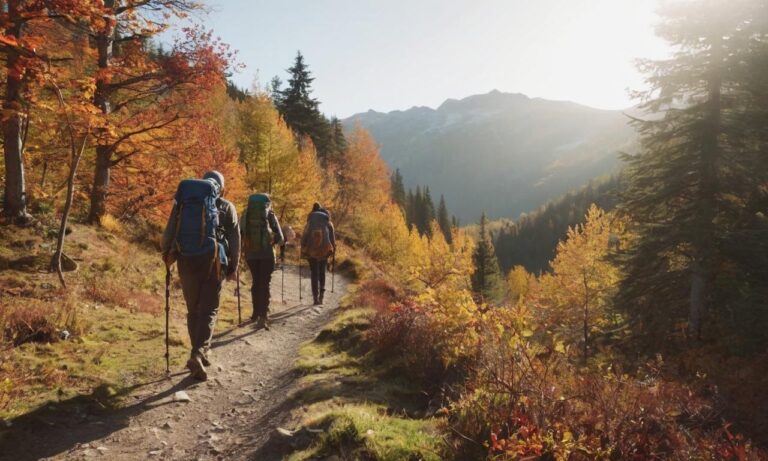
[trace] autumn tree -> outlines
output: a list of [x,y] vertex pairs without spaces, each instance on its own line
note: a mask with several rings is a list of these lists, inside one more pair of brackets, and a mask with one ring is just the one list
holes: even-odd
[[297,145],[291,130],[282,119],[269,96],[263,93],[257,93],[242,102],[238,108],[240,127],[238,146],[240,153],[240,159],[246,169],[245,179],[249,190],[253,192],[266,192],[272,195],[280,219],[298,224],[298,218],[309,210],[313,202],[324,199],[321,187],[322,176],[316,161],[315,153],[311,140]]
[[143,138],[178,121],[180,117],[179,109],[169,105],[170,99],[165,98],[173,89],[186,84],[198,84],[211,79],[221,79],[233,53],[208,33],[198,28],[185,29],[183,37],[177,40],[170,54],[158,53],[147,46],[151,39],[167,29],[172,17],[182,18],[190,12],[200,8],[200,4],[191,0],[131,0],[127,1],[105,0],[104,5],[106,12],[102,21],[91,33],[97,56],[96,83],[93,104],[103,115],[103,122],[96,134],[97,142],[93,184],[91,189],[89,222],[97,222],[106,213],[112,169],[135,155],[146,153],[147,144],[135,142],[137,136]]
[[30,85],[54,63],[60,63],[63,56],[57,56],[53,30],[55,23],[90,24],[99,16],[100,10],[98,4],[83,0],[57,0],[27,2],[16,0],[1,1],[2,10],[0,17],[0,50],[5,56],[5,85],[2,122],[5,182],[3,202],[3,214],[12,222],[24,223],[28,221],[28,197],[24,164],[24,148],[29,126],[29,112],[36,97],[31,91]]
[[526,270],[523,266],[517,265],[512,268],[507,275],[507,288],[509,292],[510,301],[516,303],[523,299],[529,291],[531,275]]
[[565,239],[558,244],[556,258],[551,262],[552,272],[541,276],[537,290],[533,297],[538,312],[547,328],[553,330],[569,344],[581,343],[582,357],[585,362],[591,353],[591,336],[609,326],[616,327],[618,322],[613,309],[613,300],[620,278],[620,272],[614,263],[608,260],[608,256],[623,234],[623,222],[593,205],[588,211],[585,224],[570,228]]
[[334,215],[336,224],[340,227],[348,223],[353,225],[364,213],[378,213],[386,206],[391,203],[390,185],[388,168],[380,156],[378,147],[369,133],[364,128],[358,126],[350,134],[347,139],[348,147],[338,173],[338,191],[333,201]]

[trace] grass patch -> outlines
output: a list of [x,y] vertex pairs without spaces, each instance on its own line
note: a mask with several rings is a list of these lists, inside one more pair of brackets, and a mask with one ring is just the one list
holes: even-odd
[[443,459],[444,442],[440,436],[439,422],[433,419],[427,420],[419,420],[387,415],[388,407],[371,404],[357,404],[323,412],[305,422],[310,426],[328,427],[310,448],[294,453],[287,457],[287,461],[302,461],[338,453],[345,459],[392,461],[411,460],[438,461]]
[[[61,291],[56,275],[38,270],[5,269],[0,277],[0,419],[12,420],[46,406],[62,404],[70,400],[97,398],[97,407],[120,405],[120,398],[124,391],[138,384],[150,382],[165,375],[164,298],[164,268],[158,254],[148,247],[126,241],[122,236],[101,239],[102,229],[74,224],[67,240],[65,252],[81,263],[79,271],[65,274],[70,290]],[[48,261],[53,242],[34,229],[0,228],[0,259],[15,261],[25,257]],[[182,370],[189,350],[186,326],[186,309],[174,270],[171,305],[171,370]],[[217,332],[225,330],[236,324],[237,316],[233,284],[227,283],[223,289]],[[15,241],[13,250],[3,243]],[[98,389],[110,389],[105,394]]]
[[353,300],[359,300],[353,287],[343,302],[341,311],[332,322],[323,329],[314,340],[302,346],[295,368],[303,374],[294,397],[302,408],[293,413],[298,426],[311,429],[312,441],[285,457],[288,461],[299,461],[334,455],[351,460],[446,460],[447,445],[441,435],[443,420],[439,418],[417,418],[425,404],[423,396],[404,375],[393,376],[389,364],[375,358],[371,352],[365,336],[376,310],[371,307],[352,306]]

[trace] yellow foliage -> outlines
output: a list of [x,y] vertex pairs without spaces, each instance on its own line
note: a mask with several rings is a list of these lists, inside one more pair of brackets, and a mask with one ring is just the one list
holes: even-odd
[[530,296],[544,325],[554,331],[569,343],[582,342],[582,354],[586,360],[589,354],[591,336],[609,325],[618,323],[619,319],[612,306],[612,296],[620,279],[620,270],[606,258],[611,250],[611,244],[616,238],[624,233],[624,225],[621,220],[592,205],[588,211],[585,224],[569,229],[566,239],[558,244],[556,257],[552,262],[553,273],[544,275],[539,278],[537,287]]
[[245,178],[249,193],[264,192],[271,194],[278,218],[297,227],[301,225],[300,218],[309,211],[313,202],[322,200],[327,196],[323,192],[321,171],[311,142],[301,142],[301,149],[295,141],[293,133],[280,116],[271,99],[265,94],[257,94],[241,103],[239,109],[240,131],[240,160],[245,164],[246,170]]
[[516,303],[525,297],[529,290],[530,280],[532,277],[523,266],[517,265],[512,268],[507,276],[507,282],[510,299],[512,302]]
[[100,224],[102,228],[109,232],[114,233],[119,233],[122,229],[122,225],[119,220],[110,214],[106,214],[100,218]]

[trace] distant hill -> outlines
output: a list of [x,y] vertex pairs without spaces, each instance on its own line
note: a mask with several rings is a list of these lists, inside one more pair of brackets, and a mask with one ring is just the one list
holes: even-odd
[[549,263],[554,257],[558,242],[565,239],[568,228],[584,222],[586,213],[589,207],[594,204],[607,211],[613,210],[619,201],[619,196],[623,189],[624,183],[620,175],[591,181],[588,185],[550,202],[536,210],[522,215],[513,223],[502,221],[494,235],[495,239],[494,243],[497,256],[504,273],[516,265],[522,265],[530,272],[537,273],[550,270]]
[[483,209],[491,217],[515,217],[583,185],[593,178],[617,171],[619,164],[617,152],[633,150],[635,134],[620,111],[599,110],[570,102],[553,101],[496,91],[487,94],[471,96],[460,100],[449,99],[436,109],[421,107],[387,113],[371,111],[355,115],[342,121],[348,129],[358,123],[369,130],[380,145],[382,155],[391,167],[400,169],[408,187],[418,184],[429,187],[435,195],[444,194],[452,212],[465,224],[478,220]]

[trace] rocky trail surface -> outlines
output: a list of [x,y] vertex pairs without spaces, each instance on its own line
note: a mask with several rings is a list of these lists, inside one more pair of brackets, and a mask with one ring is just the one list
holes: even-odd
[[[38,418],[37,423],[15,428],[10,440],[6,440],[0,453],[0,460],[80,460],[84,459],[137,460],[280,459],[282,455],[268,445],[270,437],[279,437],[278,428],[295,404],[289,397],[298,377],[292,368],[301,344],[313,338],[330,319],[338,307],[340,298],[346,290],[347,281],[336,276],[335,294],[330,293],[330,286],[323,306],[312,306],[308,280],[303,280],[303,302],[299,302],[299,281],[297,272],[285,270],[285,303],[281,302],[281,273],[276,271],[272,284],[271,324],[269,330],[257,330],[251,321],[238,327],[217,333],[214,340],[208,382],[193,381],[185,370],[174,369],[168,379],[140,385],[125,399],[126,405],[114,411],[98,412],[57,412]],[[247,318],[251,313],[249,289],[243,288],[243,317]],[[162,360],[162,351],[158,351],[158,361]],[[233,289],[229,282],[224,289]]]

